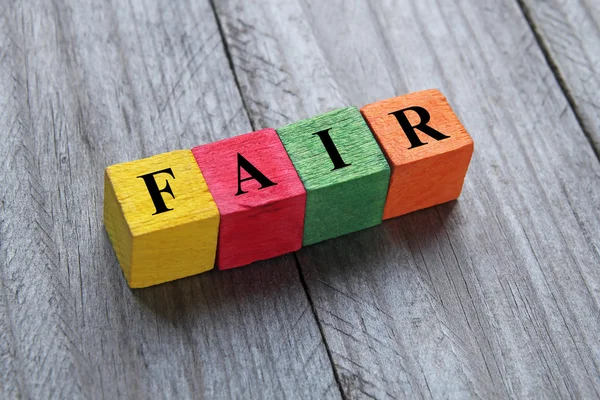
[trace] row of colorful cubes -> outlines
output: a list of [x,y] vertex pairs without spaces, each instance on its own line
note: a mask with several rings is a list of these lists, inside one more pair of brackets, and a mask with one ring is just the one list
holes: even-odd
[[473,142],[442,94],[436,90],[427,90],[369,104],[361,109],[350,107],[335,110],[276,129],[265,129],[185,150],[175,151],[107,167],[105,174],[104,220],[107,232],[130,287],[145,287],[197,274],[215,268],[230,269],[298,250],[302,247],[374,226],[387,219],[456,199],[460,193],[473,150]]

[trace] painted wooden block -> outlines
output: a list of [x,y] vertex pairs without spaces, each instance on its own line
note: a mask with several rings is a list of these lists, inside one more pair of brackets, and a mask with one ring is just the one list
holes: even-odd
[[356,106],[336,110],[285,126],[277,131],[307,191],[306,212],[304,227],[303,244],[308,245],[376,225],[381,222],[390,173],[389,167],[382,152]]
[[267,259],[301,249],[306,199],[306,192],[275,130],[271,129],[264,129],[259,131],[196,147],[192,151],[218,207],[221,217],[219,233],[219,244],[217,256],[217,265],[219,269],[227,269],[245,265],[255,261]]
[[390,183],[383,218],[386,219],[453,200],[459,196],[473,151],[473,141],[451,108],[445,97],[437,90],[426,90],[377,102],[364,106],[361,111],[382,148],[392,168]]
[[129,285],[134,288],[149,286],[204,272],[213,268],[216,254],[219,219],[218,209],[190,150],[181,150],[108,167],[105,172],[105,185],[104,220],[107,232]]

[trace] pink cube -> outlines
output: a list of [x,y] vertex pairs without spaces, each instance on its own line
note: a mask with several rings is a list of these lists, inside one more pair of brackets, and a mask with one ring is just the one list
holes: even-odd
[[220,214],[220,223],[216,265],[220,269],[229,269],[298,250],[302,244],[306,198],[306,191],[290,159],[275,130],[271,129],[264,129],[258,131],[196,147],[192,151],[216,203]]

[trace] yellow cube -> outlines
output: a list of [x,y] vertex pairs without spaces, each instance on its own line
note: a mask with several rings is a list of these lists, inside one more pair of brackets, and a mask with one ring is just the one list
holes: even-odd
[[140,160],[109,166],[105,172],[104,211],[104,223],[129,286],[133,288],[147,287],[214,269],[220,216],[216,205],[193,155],[189,149],[161,154]]

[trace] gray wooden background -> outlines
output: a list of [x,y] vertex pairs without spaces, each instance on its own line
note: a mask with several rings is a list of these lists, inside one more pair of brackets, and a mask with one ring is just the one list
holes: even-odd
[[[600,3],[596,0],[330,0],[125,0],[1,0],[0,13],[0,398],[277,398],[599,398],[600,392]],[[276,127],[342,106],[358,105],[426,88],[440,88],[447,96],[477,145],[460,200],[408,215],[367,230],[305,248],[297,253],[231,271],[217,271],[142,290],[128,289],[102,224],[103,169],[111,164],[201,144],[265,127]]]

